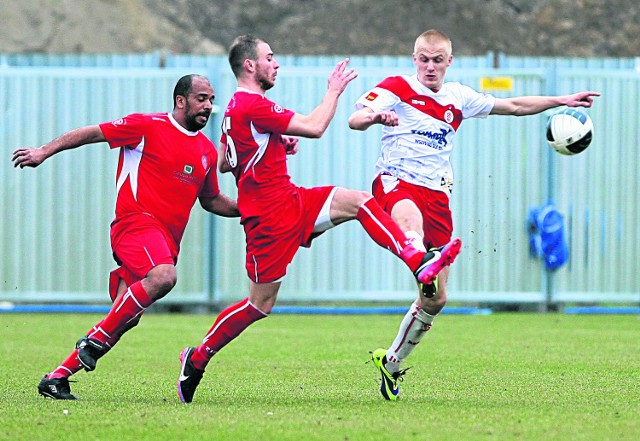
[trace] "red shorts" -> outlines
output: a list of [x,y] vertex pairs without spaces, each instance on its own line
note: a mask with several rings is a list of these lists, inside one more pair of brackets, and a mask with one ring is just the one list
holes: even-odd
[[408,199],[414,202],[422,214],[423,220],[424,243],[427,248],[442,246],[451,240],[453,229],[452,216],[449,205],[449,198],[446,193],[430,189],[426,187],[415,185],[389,175],[384,175],[385,180],[390,180],[386,183],[386,193],[382,180],[382,175],[377,175],[372,184],[372,194],[385,211],[390,214],[395,204],[402,200]]
[[[113,301],[114,293],[120,278],[129,286],[133,283],[144,278],[151,269],[160,264],[177,264],[178,247],[162,226],[151,216],[143,214],[134,214],[113,222],[111,226],[111,242],[114,259],[120,267],[111,274],[109,291]],[[115,287],[111,286],[115,283]]]
[[256,283],[269,283],[278,281],[286,275],[287,268],[293,259],[300,246],[310,247],[312,240],[320,234],[312,233],[317,219],[324,204],[334,186],[308,188],[297,187],[295,194],[269,213],[261,216],[247,218],[243,223],[246,237],[246,268],[249,278]]

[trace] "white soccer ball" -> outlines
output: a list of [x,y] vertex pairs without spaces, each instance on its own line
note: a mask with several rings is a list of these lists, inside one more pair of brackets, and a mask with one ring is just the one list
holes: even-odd
[[554,113],[550,117],[547,123],[546,137],[549,145],[560,154],[567,155],[574,155],[583,151],[590,145],[593,135],[593,124],[588,114],[580,110],[573,108],[565,108]]

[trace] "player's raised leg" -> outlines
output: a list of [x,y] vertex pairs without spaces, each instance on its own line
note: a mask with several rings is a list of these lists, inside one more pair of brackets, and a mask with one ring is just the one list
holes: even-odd
[[442,269],[453,262],[459,253],[462,244],[458,237],[440,249],[435,249],[425,253],[424,251],[415,247],[412,240],[408,238],[391,216],[383,210],[370,193],[362,191],[337,188],[331,204],[331,221],[336,225],[355,218],[359,221],[369,236],[380,246],[387,249],[403,260],[413,272],[418,282],[424,284],[431,284]]

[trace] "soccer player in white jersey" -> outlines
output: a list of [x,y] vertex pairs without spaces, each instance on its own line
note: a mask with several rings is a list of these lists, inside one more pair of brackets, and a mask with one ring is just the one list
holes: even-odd
[[[408,237],[413,239],[416,246],[425,249],[442,246],[450,240],[453,228],[449,202],[453,180],[453,171],[449,160],[453,145],[453,138],[463,119],[475,117],[484,118],[492,114],[521,116],[536,114],[557,106],[590,107],[597,92],[588,91],[562,96],[529,96],[502,98],[480,93],[469,87],[456,82],[445,82],[445,75],[453,60],[451,40],[439,30],[428,30],[416,38],[413,55],[417,74],[388,77],[357,100],[355,110],[349,119],[349,128],[364,131],[374,124],[382,124],[381,153],[376,165],[376,176],[372,185],[374,197],[399,225]],[[381,375],[381,392],[386,400],[396,400],[399,392],[398,381],[404,373],[401,365],[430,328],[435,317],[444,308],[447,298],[446,287],[449,271],[447,266],[432,285],[419,285],[419,294],[402,321],[396,338],[388,349],[377,349],[373,354],[373,361]]]

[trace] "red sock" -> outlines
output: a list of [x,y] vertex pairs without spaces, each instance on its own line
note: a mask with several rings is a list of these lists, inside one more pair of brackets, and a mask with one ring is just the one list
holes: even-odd
[[266,314],[259,310],[247,298],[221,311],[213,325],[206,335],[201,345],[197,347],[191,358],[195,368],[200,370],[204,370],[210,359],[220,350],[241,333],[251,324],[267,316]]
[[[77,357],[78,353],[78,349],[74,349],[68,357],[53,371],[46,377],[50,379],[57,378],[67,378],[76,373],[84,368]],[[123,333],[118,332],[114,334],[106,340],[104,341],[105,353],[109,351],[119,340]],[[92,338],[95,338],[96,334],[101,334],[101,330],[105,319],[95,325],[86,335]],[[125,331],[128,330],[125,326]]]
[[402,259],[409,267],[414,272],[420,264],[425,252],[416,249],[407,239],[404,233],[391,217],[391,216],[384,211],[374,198],[369,198],[360,208],[356,217],[370,237],[380,246],[389,250],[394,254]]
[[50,379],[59,378],[67,378],[84,368],[77,358],[78,350],[74,349],[68,357],[53,371],[46,377]]
[[[57,378],[67,378],[76,373],[84,368],[77,357],[78,351],[77,349],[74,349],[68,357],[53,371],[46,377],[50,379]],[[101,321],[92,328],[86,335],[91,336],[96,332],[103,322]],[[108,350],[112,345],[107,345]]]
[[114,303],[110,311],[101,323],[96,326],[96,331],[89,336],[103,343],[108,343],[114,339],[116,341],[122,334],[127,323],[131,320],[143,313],[145,309],[153,303],[153,300],[149,297],[140,281],[131,285],[118,302]]

